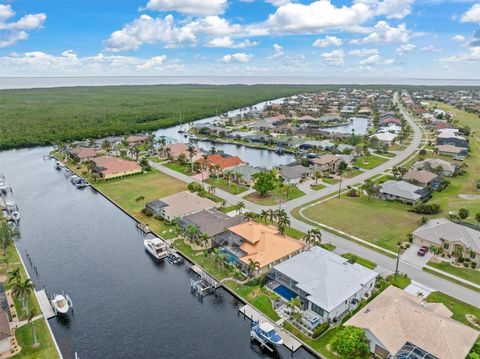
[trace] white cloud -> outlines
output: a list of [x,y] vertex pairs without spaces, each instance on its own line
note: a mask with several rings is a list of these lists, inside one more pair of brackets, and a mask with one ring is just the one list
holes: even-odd
[[326,36],[326,37],[322,39],[318,39],[313,43],[313,47],[323,48],[326,47],[335,46],[337,47],[342,45],[343,43],[342,39],[339,38],[334,36]]
[[351,56],[360,57],[366,57],[370,56],[377,55],[379,54],[379,50],[375,48],[370,49],[362,48],[363,49],[351,50],[347,53]]
[[227,0],[205,0],[201,1],[195,0],[149,0],[146,7],[151,10],[162,11],[175,11],[183,13],[188,15],[201,16],[223,14],[227,6]]
[[396,19],[400,19],[410,14],[412,9],[412,5],[416,0],[384,0],[378,4],[378,7],[375,14],[378,15],[385,15],[389,19],[393,18]]
[[28,31],[36,30],[42,27],[47,17],[44,13],[30,14],[25,15],[16,21],[12,20],[12,19],[16,14],[10,5],[0,4],[0,48],[11,46],[22,40],[26,40],[28,37]]
[[230,36],[224,36],[222,37],[218,37],[211,40],[207,43],[207,47],[220,48],[242,48],[256,46],[260,43],[256,41],[251,41],[247,39],[243,41],[239,42],[235,42]]
[[336,65],[336,66],[345,64],[344,63],[345,53],[342,49],[338,49],[330,52],[322,53],[321,56],[327,64],[332,65]]
[[279,58],[283,57],[284,53],[283,47],[282,46],[278,44],[274,44],[273,47],[273,53],[272,58],[276,59]]
[[61,75],[100,75],[109,74],[113,75],[152,74],[162,73],[169,74],[172,70],[179,71],[183,69],[183,65],[177,60],[168,60],[165,55],[160,55],[145,59],[131,56],[121,56],[115,55],[107,56],[100,53],[94,56],[80,57],[73,50],[68,50],[59,55],[54,55],[39,51],[29,52],[18,54],[14,53],[7,56],[0,57],[0,75],[20,75]]
[[408,43],[400,46],[396,49],[396,53],[400,55],[403,55],[407,53],[412,52],[416,49],[416,46],[414,44]]
[[464,42],[466,40],[465,36],[461,35],[455,35],[455,37],[454,35],[452,39],[455,41],[462,42]]
[[241,52],[243,53],[237,53],[226,55],[222,57],[221,62],[227,63],[234,62],[245,63],[250,62],[253,57],[252,55],[248,54]]
[[443,50],[438,48],[437,49],[434,45],[430,44],[432,45],[423,46],[425,47],[420,48],[421,51],[428,52],[439,52]]
[[445,57],[440,59],[440,62],[445,63],[469,62],[480,62],[480,47],[471,47],[468,52],[463,52],[449,57]]
[[391,58],[390,59],[386,59],[383,61],[384,65],[391,65],[395,64],[395,60]]
[[387,22],[383,21],[379,21],[374,27],[372,32],[366,37],[362,39],[355,39],[350,42],[355,44],[382,43],[407,43],[410,37],[409,30],[407,29],[405,24],[400,24],[397,26],[390,26]]
[[360,60],[360,65],[365,66],[370,66],[378,64],[380,60],[380,56],[377,54],[375,55],[369,56],[369,57],[361,61]]
[[266,2],[271,4],[276,7],[277,7],[288,4],[288,3],[292,1],[289,0],[266,0]]
[[277,8],[274,14],[270,15],[266,23],[269,28],[276,32],[301,33],[316,33],[326,29],[343,28],[351,26],[357,26],[370,19],[373,15],[371,10],[366,4],[354,4],[350,7],[347,6],[337,7],[328,0],[318,0],[308,5],[293,3],[286,4]]
[[480,3],[476,3],[462,16],[461,21],[461,22],[465,22],[480,23]]

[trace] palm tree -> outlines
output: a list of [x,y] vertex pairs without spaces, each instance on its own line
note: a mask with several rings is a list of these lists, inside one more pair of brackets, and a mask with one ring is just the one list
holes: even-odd
[[133,147],[129,148],[128,153],[136,160],[138,160],[139,155],[140,151],[136,146],[131,146]]
[[212,252],[212,254],[215,266],[218,268],[219,267],[223,267],[225,263],[224,257],[218,248],[215,248]]
[[207,248],[208,248],[210,244],[210,237],[206,232],[205,234],[204,232],[200,234],[200,238],[199,239],[200,243],[204,245],[206,249]]
[[108,154],[110,154],[111,148],[112,150],[112,145],[109,140],[105,139],[102,144],[102,149]]
[[241,201],[237,203],[235,207],[238,213],[241,214],[243,210],[245,207],[245,203],[242,201]]
[[249,276],[253,277],[253,276],[261,267],[259,262],[258,261],[254,261],[251,259],[249,259],[248,262],[247,267],[247,271],[249,275]]
[[18,268],[15,268],[8,272],[8,282],[9,284],[16,283],[20,282],[22,278],[21,275],[19,266]]
[[435,256],[433,257],[437,257],[442,251],[443,250],[439,247],[434,245],[431,245],[429,248],[430,252]]
[[185,232],[189,240],[190,239],[191,241],[195,241],[197,240],[200,233],[199,228],[191,224],[186,227]]
[[277,225],[278,231],[282,234],[284,234],[285,229],[291,224],[289,217],[285,214],[280,216],[277,221]]
[[455,249],[454,251],[457,258],[458,261],[463,256],[464,250],[463,246],[459,245],[456,245]]
[[156,141],[159,147],[160,152],[162,157],[165,156],[165,152],[166,140],[165,136],[160,136]]
[[315,184],[318,184],[318,181],[322,176],[321,172],[317,171],[315,171],[313,175],[313,176],[315,180]]
[[227,186],[230,187],[230,182],[232,178],[233,174],[232,171],[228,170],[224,171],[223,174],[224,177],[227,181]]
[[270,209],[268,210],[267,210],[266,214],[266,218],[271,222],[272,222],[277,218],[276,215],[276,211],[272,210],[274,209]]
[[0,226],[0,239],[3,251],[4,257],[5,255],[6,260],[8,260],[8,257],[6,253],[7,251],[8,246],[12,243],[14,233],[12,229],[6,222],[2,222]]
[[34,285],[31,281],[30,279],[25,279],[24,281],[20,281],[15,283],[12,287],[12,296],[13,296],[17,298],[21,298],[23,307],[27,314],[28,316],[28,301],[27,299],[34,289]]
[[35,327],[34,320],[33,320],[38,314],[35,309],[33,309],[28,316],[27,321],[28,325],[29,324],[31,323],[32,327],[33,347],[38,347],[39,343],[38,344],[37,339]]
[[310,245],[313,244],[317,244],[321,242],[321,238],[322,236],[320,229],[316,228],[312,229],[310,229],[305,235],[303,238],[303,239],[307,245],[307,248],[310,248]]
[[243,215],[245,219],[253,221],[257,219],[258,217],[258,215],[254,212],[247,212]]
[[216,186],[214,185],[210,185],[208,188],[208,193],[213,196],[214,195],[216,190]]
[[189,154],[190,161],[191,165],[191,170],[193,174],[193,158],[197,153],[197,151],[193,145],[189,145],[187,151]]
[[267,222],[268,212],[264,210],[263,209],[259,215],[259,218],[264,221],[265,225]]
[[299,297],[298,296],[294,298],[292,298],[287,302],[287,306],[290,310],[290,316],[293,318],[295,314],[296,310],[296,308],[301,308],[301,302]]
[[90,173],[93,173],[95,171],[96,167],[96,163],[94,161],[90,160],[86,162],[85,161],[85,165],[87,169]]
[[172,148],[169,147],[165,148],[165,154],[166,158],[170,161],[174,160],[173,159],[171,155],[171,149]]

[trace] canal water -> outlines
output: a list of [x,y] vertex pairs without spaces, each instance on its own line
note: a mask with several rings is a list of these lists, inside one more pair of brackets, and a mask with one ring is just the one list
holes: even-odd
[[[144,236],[136,230],[134,221],[93,189],[77,190],[63,173],[54,169],[52,162],[42,160],[49,148],[38,148],[0,152],[0,169],[14,189],[14,196],[21,213],[21,239],[16,243],[37,288],[45,287],[49,293],[64,291],[73,299],[74,311],[67,319],[52,318],[49,322],[65,358],[73,358],[76,351],[80,358],[259,358],[264,357],[291,358],[290,352],[283,347],[275,355],[262,351],[258,345],[249,341],[250,322],[237,313],[239,302],[222,288],[214,295],[206,297],[201,301],[190,293],[190,279],[193,275],[183,266],[176,266],[163,262],[157,263],[145,252],[142,241]],[[301,349],[295,353],[294,358],[312,358],[311,354]],[[34,265],[29,265],[26,255],[27,250]]]

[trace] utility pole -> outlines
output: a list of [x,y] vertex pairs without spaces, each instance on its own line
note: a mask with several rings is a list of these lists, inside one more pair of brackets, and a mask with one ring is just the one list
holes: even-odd
[[400,258],[401,244],[400,242],[397,243],[398,249],[396,263],[396,267],[394,276],[394,280],[396,281],[398,273],[399,263]]

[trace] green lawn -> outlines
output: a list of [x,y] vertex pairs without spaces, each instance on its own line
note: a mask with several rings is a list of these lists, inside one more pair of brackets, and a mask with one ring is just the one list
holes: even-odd
[[406,235],[416,229],[421,216],[407,211],[408,206],[397,202],[390,202],[372,198],[370,200],[365,196],[354,198],[343,196],[339,198],[334,198],[326,202],[305,209],[304,215],[313,220],[343,231],[393,251],[397,251],[397,241],[406,239]]
[[[253,306],[260,311],[270,319],[277,322],[280,318],[273,308],[271,300],[258,286],[252,287],[247,286],[231,281],[226,281],[225,284],[227,286]],[[266,289],[263,290],[266,291]]]
[[349,260],[355,259],[355,262],[367,268],[372,269],[376,268],[377,266],[377,264],[364,258],[358,256],[352,253],[345,253],[340,256]]
[[446,262],[437,263],[431,260],[428,263],[428,265],[446,272],[469,281],[476,284],[480,284],[480,271],[470,268],[460,267],[462,268],[456,267]]
[[393,274],[387,279],[389,279],[389,283],[401,289],[405,289],[407,287],[411,284],[411,279],[402,275],[398,274],[396,280]]
[[327,187],[326,186],[321,184],[314,184],[310,185],[310,187],[311,189],[317,191],[322,189]]
[[[156,219],[145,215],[141,212],[147,202],[159,199],[186,189],[185,183],[156,170],[152,170],[145,174],[96,183],[95,187],[112,200],[141,222],[147,224],[155,232],[168,238],[170,233],[171,228],[162,221]],[[145,198],[137,201],[138,196],[142,196]]]
[[248,188],[244,186],[241,186],[235,183],[232,183],[232,181],[229,185],[228,183],[225,179],[221,178],[216,178],[210,177],[206,182],[211,185],[213,185],[218,188],[227,192],[231,193],[235,195],[240,194],[248,190]]
[[185,175],[189,176],[192,174],[191,171],[191,166],[187,164],[188,165],[182,165],[174,162],[171,162],[163,164],[163,166],[176,171]]
[[370,155],[368,156],[364,156],[356,158],[353,160],[352,165],[365,169],[372,169],[388,161],[388,159],[380,157],[374,155]]
[[360,170],[356,169],[351,169],[343,173],[343,178],[352,178],[357,176],[362,173],[364,173]]
[[243,198],[259,205],[268,206],[275,205],[280,203],[280,198],[284,202],[298,198],[306,194],[296,187],[294,190],[290,192],[287,199],[278,189],[268,193],[264,196],[260,195],[258,192],[254,192],[244,197]]
[[447,295],[441,292],[433,292],[428,296],[426,297],[426,301],[432,303],[442,303],[449,309],[453,312],[453,319],[458,321],[473,328],[479,330],[465,318],[466,314],[470,314],[480,318],[480,308],[473,306],[454,298]]
[[223,208],[220,208],[220,211],[224,213],[228,213],[232,211],[236,210],[236,205],[230,205],[232,206],[227,206]]
[[332,185],[340,183],[339,182],[339,180],[335,178],[331,177],[324,177],[320,180],[324,183]]
[[36,330],[37,341],[40,345],[36,348],[32,347],[33,342],[32,324],[28,324],[21,327],[15,331],[18,344],[23,349],[13,358],[26,359],[53,359],[59,357],[55,347],[51,336],[44,318],[34,321],[35,330]]

